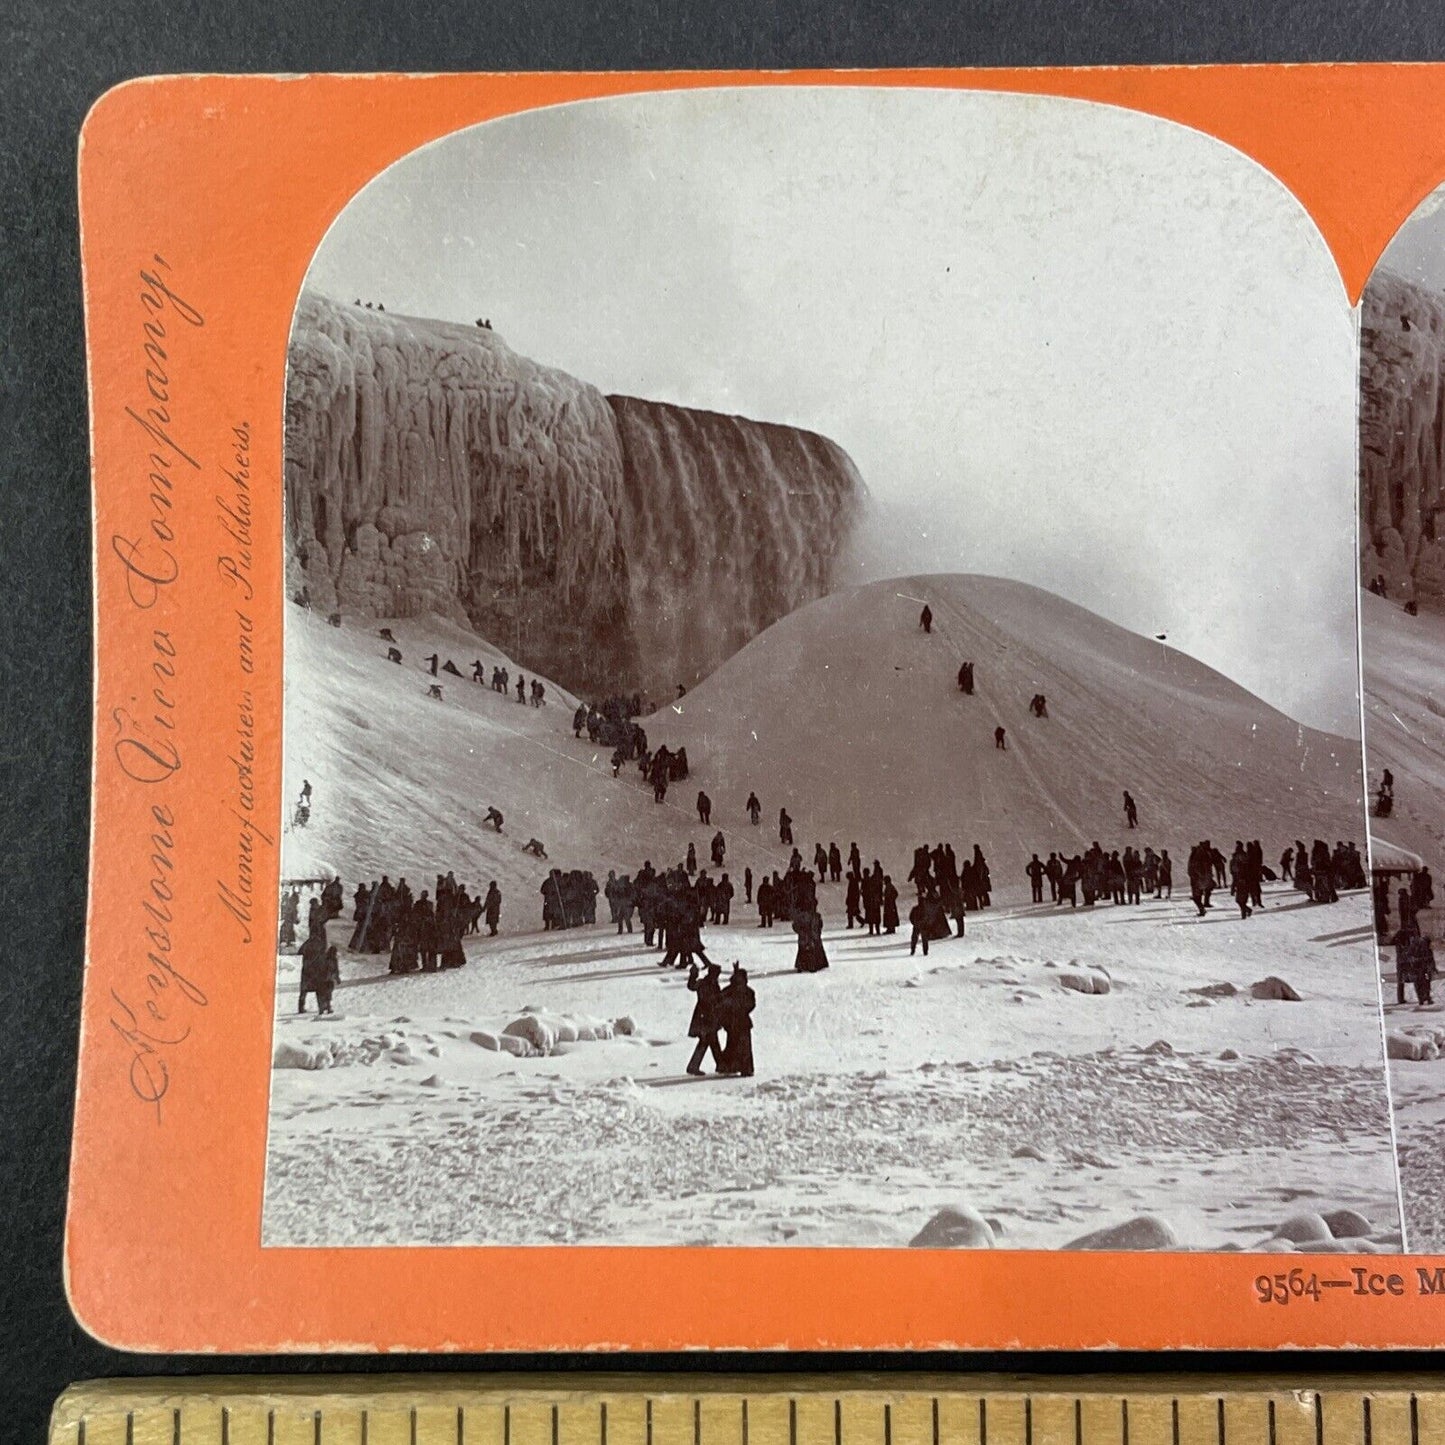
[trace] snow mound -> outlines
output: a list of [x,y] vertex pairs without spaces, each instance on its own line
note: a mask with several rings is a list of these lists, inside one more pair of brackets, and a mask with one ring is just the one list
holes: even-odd
[[1296,1244],[1309,1243],[1332,1240],[1334,1236],[1328,1223],[1320,1214],[1310,1211],[1303,1211],[1287,1217],[1279,1224],[1271,1237],[1290,1241]]
[[994,1231],[987,1220],[976,1210],[965,1203],[955,1206],[946,1206],[937,1212],[910,1241],[910,1248],[935,1248],[990,1249],[995,1247]]
[[1084,994],[1095,995],[1108,994],[1111,990],[1110,980],[1101,973],[1089,972],[1066,972],[1059,975],[1058,982],[1065,989]]
[[[607,1041],[619,1034],[629,1034],[635,1031],[635,1025],[630,1018],[615,1021],[567,1013],[552,1013],[530,1006],[517,1018],[505,1025],[499,1038],[499,1048],[511,1047],[500,1040],[513,1039],[524,1041],[535,1054],[547,1056],[557,1052],[564,1046],[581,1042]],[[475,1033],[474,1042],[482,1042]]]
[[278,1040],[273,1053],[273,1069],[299,1069],[314,1070],[331,1067],[332,1063],[331,1049],[324,1044],[306,1045],[284,1040]]
[[1250,997],[1261,1000],[1288,1001],[1301,1001],[1301,995],[1286,981],[1275,976],[1269,976],[1250,986]]
[[1369,1236],[1375,1231],[1371,1221],[1357,1212],[1349,1209],[1338,1209],[1325,1213],[1321,1216],[1333,1235],[1337,1238],[1359,1239]]
[[1062,1247],[1067,1250],[1134,1251],[1178,1249],[1179,1239],[1170,1225],[1156,1216],[1146,1214],[1092,1232],[1074,1240]]
[[1434,1038],[1427,1035],[1393,1030],[1387,1034],[1386,1050],[1388,1058],[1417,1061],[1431,1061],[1440,1058],[1440,1049]]

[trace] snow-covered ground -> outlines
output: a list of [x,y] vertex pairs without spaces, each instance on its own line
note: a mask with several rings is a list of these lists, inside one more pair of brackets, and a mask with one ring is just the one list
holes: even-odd
[[[346,957],[333,1020],[294,1016],[298,960],[280,959],[275,1044],[284,1066],[274,1070],[265,1238],[269,1244],[525,1243],[905,1245],[945,1206],[979,1210],[1003,1247],[1055,1247],[1141,1214],[1158,1216],[1182,1248],[1256,1247],[1290,1215],[1352,1208],[1367,1217],[1375,1247],[1398,1248],[1398,1207],[1376,967],[1364,895],[1324,908],[1275,887],[1262,914],[1242,923],[1226,896],[1199,922],[1186,898],[1185,858],[1195,840],[1261,836],[1270,861],[1293,839],[1362,837],[1359,745],[1301,728],[1213,671],[1036,589],[989,578],[927,577],[849,589],[788,615],[684,697],[644,720],[651,743],[686,744],[693,772],[657,807],[632,766],[614,780],[605,751],[572,737],[570,697],[548,682],[549,706],[536,710],[444,673],[441,702],[429,696],[428,654],[489,668],[504,655],[456,625],[425,617],[391,623],[404,665],[389,664],[377,624],[288,610],[285,742],[288,797],[313,782],[311,824],[284,832],[283,877],[341,876],[348,908],[331,932],[344,945],[357,881],[406,874],[417,891],[449,868],[473,892],[495,878],[503,892],[502,937],[469,941],[466,968],[392,979],[383,959]],[[609,925],[542,935],[538,889],[547,868],[634,871],[645,857],[664,869],[721,828],[737,893],[731,927],[705,930],[711,957],[747,967],[757,994],[754,1079],[688,1078],[690,994],[634,936],[619,940]],[[758,930],[740,876],[787,865],[773,822],[786,805],[805,860],[819,839],[881,858],[902,889],[913,844],[951,839],[961,858],[980,842],[992,863],[996,908],[970,917],[968,937],[909,959],[906,940],[846,933],[841,884],[820,891],[831,969],[796,975],[792,932]],[[1169,847],[1175,867],[1174,901],[1074,911],[1025,904],[1028,853],[1080,845]],[[519,1057],[509,1024],[558,1043],[553,1051]],[[1253,999],[1251,984],[1283,977],[1300,1001]],[[961,659],[977,663],[978,693],[963,698],[955,680]],[[1124,786],[1139,800],[1140,831],[1127,832],[1119,803]],[[1108,979],[1107,994],[1064,988],[1067,973]],[[763,799],[764,826],[749,827],[741,807],[750,787]],[[700,826],[692,804],[700,787],[713,796],[713,825]],[[501,836],[480,821],[492,803],[507,815]],[[521,851],[533,834],[548,847],[545,863]],[[918,628],[921,597],[935,612],[932,635]],[[1048,695],[1048,718],[1028,715],[1033,693]]]
[[[264,1237],[269,1245],[483,1243],[905,1245],[942,1206],[967,1204],[994,1222],[1001,1247],[1049,1248],[1146,1212],[1165,1220],[1183,1248],[1254,1248],[1292,1213],[1350,1208],[1369,1218],[1377,1248],[1399,1247],[1396,1183],[1368,912],[1363,894],[1324,908],[1278,887],[1247,923],[1224,905],[1197,921],[1187,899],[1075,911],[1010,902],[970,917],[968,935],[910,959],[905,936],[873,938],[828,927],[829,971],[797,975],[791,931],[757,929],[752,908],[704,935],[712,959],[745,964],[757,993],[754,1079],[687,1078],[690,1002],[681,974],[660,971],[638,934],[619,939],[611,926],[468,941],[468,966],[454,972],[391,978],[381,958],[345,959],[334,1020],[295,1016],[296,959],[280,959],[276,1043],[282,1057],[337,1055],[333,1068],[276,1068]],[[547,1019],[624,1020],[637,1031],[523,1058],[495,1049],[496,1034],[530,1007]],[[1300,1002],[1253,999],[1249,986],[1273,974],[1295,986]],[[1106,974],[1109,993],[1082,994],[1059,983],[1067,971]],[[824,916],[841,914],[841,885],[822,889]],[[1214,997],[1196,991],[1224,982],[1240,992]],[[330,925],[344,943],[350,922]]]

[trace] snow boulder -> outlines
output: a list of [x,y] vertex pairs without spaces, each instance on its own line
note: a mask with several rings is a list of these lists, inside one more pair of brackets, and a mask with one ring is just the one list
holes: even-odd
[[283,1040],[277,1042],[273,1055],[273,1069],[297,1069],[316,1070],[332,1066],[332,1054],[327,1045],[308,1045]]
[[1179,1241],[1173,1229],[1167,1222],[1153,1215],[1140,1215],[1118,1224],[1095,1231],[1072,1241],[1062,1247],[1067,1250],[1114,1251],[1138,1251],[1175,1249],[1179,1247]]
[[1386,1045],[1387,1056],[1392,1059],[1423,1061],[1431,1061],[1440,1057],[1440,1049],[1432,1038],[1426,1035],[1409,1034],[1399,1031],[1391,1031],[1387,1034]]
[[1334,1238],[1329,1226],[1322,1216],[1312,1211],[1302,1211],[1287,1217],[1282,1221],[1273,1233],[1272,1238],[1287,1240],[1297,1245],[1330,1240]]
[[1321,1216],[1334,1238],[1356,1239],[1370,1236],[1373,1232],[1373,1226],[1370,1220],[1353,1210],[1342,1208],[1325,1213]]
[[1254,999],[1276,1001],[1301,1001],[1301,996],[1290,984],[1276,976],[1269,976],[1251,985],[1249,992]]
[[559,1041],[558,1029],[555,1022],[539,1014],[528,1012],[509,1022],[503,1029],[503,1036],[521,1039],[543,1056],[551,1053]]
[[629,1016],[623,1016],[613,1020],[613,1028],[615,1036],[622,1037],[636,1036],[639,1032],[636,1022]]
[[1083,994],[1096,995],[1109,994],[1111,987],[1109,979],[1101,973],[1087,972],[1064,972],[1059,975],[1058,982],[1063,988]]
[[1228,982],[1219,982],[1187,990],[1187,992],[1211,999],[1215,998],[1232,997],[1238,994],[1239,990],[1236,986]]
[[919,1248],[990,1249],[995,1247],[994,1234],[987,1220],[970,1206],[964,1204],[957,1206],[946,1206],[937,1212],[910,1241],[910,1247]]

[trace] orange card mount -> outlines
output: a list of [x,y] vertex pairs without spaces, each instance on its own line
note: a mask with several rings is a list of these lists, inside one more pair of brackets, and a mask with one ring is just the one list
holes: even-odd
[[[1392,237],[1445,179],[1445,73],[1430,65],[1203,69],[148,78],[103,95],[82,129],[79,170],[94,477],[96,709],[91,905],[65,1271],[80,1322],[115,1346],[162,1351],[1426,1346],[1439,1342],[1428,1133],[1402,1171],[1394,1108],[1444,1066],[1430,1025],[1428,857],[1370,839],[1380,793],[1361,747],[1356,420],[1359,298]],[[1383,483],[1371,557],[1411,557],[1440,500]],[[1410,625],[1434,626],[1429,576],[1416,568]]]

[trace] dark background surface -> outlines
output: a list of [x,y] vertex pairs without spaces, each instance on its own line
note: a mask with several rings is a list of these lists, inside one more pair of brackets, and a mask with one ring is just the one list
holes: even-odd
[[[88,105],[108,87],[136,75],[182,71],[481,70],[1445,60],[1445,11],[1430,3],[1191,3],[1145,0],[1113,6],[1050,0],[782,3],[705,0],[512,0],[254,4],[140,0],[4,0],[0,23],[0,496],[3,815],[0,873],[0,1217],[6,1259],[0,1277],[0,1438],[40,1442],[53,1398],[73,1380],[109,1375],[251,1371],[593,1369],[604,1363],[639,1371],[683,1363],[676,1357],[525,1357],[209,1359],[121,1356],[91,1341],[71,1319],[61,1280],[61,1249],[84,933],[90,730],[90,563],[87,425],[75,188],[75,140]],[[1305,1368],[1311,1377],[1364,1363],[1357,1357],[1167,1359],[1096,1357],[850,1357],[852,1367],[1093,1370],[1201,1365],[1242,1369]],[[844,1363],[828,1356],[755,1358],[717,1357],[717,1368],[817,1369]],[[1395,1358],[1394,1366],[1428,1367],[1429,1357]]]

